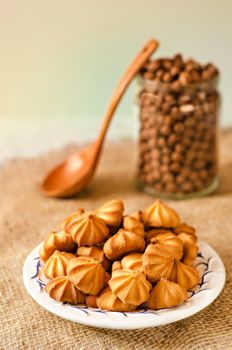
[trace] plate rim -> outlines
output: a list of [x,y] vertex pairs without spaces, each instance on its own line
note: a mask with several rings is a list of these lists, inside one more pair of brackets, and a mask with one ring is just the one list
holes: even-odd
[[[194,315],[209,306],[220,294],[224,287],[226,278],[226,271],[222,260],[219,255],[211,245],[202,240],[198,240],[198,244],[210,251],[217,260],[220,266],[220,283],[214,287],[214,293],[209,295],[208,300],[194,306],[194,313],[192,307],[177,311],[182,311],[176,314],[172,312],[168,315],[162,315],[162,317],[157,324],[154,320],[148,317],[148,320],[142,320],[142,323],[138,323],[138,319],[131,319],[127,322],[127,318],[121,319],[119,323],[117,319],[109,321],[108,317],[96,320],[90,317],[84,317],[81,314],[73,316],[72,313],[68,314],[68,307],[61,310],[56,308],[60,303],[51,298],[51,303],[43,303],[38,296],[39,292],[36,293],[31,287],[30,283],[31,279],[28,276],[28,266],[32,259],[35,259],[35,255],[38,255],[38,251],[43,242],[37,245],[27,256],[24,262],[23,269],[23,282],[28,294],[34,299],[34,301],[46,310],[55,315],[73,322],[92,327],[108,329],[118,329],[122,330],[131,329],[139,329],[155,327],[179,321]],[[116,314],[119,312],[107,311],[104,314]],[[96,312],[95,309],[87,308],[88,309]],[[175,311],[173,307],[170,311]],[[131,315],[134,313],[133,312],[127,314]],[[73,306],[69,305],[72,309]]]

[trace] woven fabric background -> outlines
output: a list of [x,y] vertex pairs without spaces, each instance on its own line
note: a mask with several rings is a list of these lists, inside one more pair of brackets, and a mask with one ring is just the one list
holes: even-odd
[[43,239],[51,229],[55,229],[65,216],[80,206],[89,209],[95,208],[106,200],[117,197],[124,199],[128,212],[145,207],[152,202],[153,198],[136,190],[133,173],[134,163],[132,155],[134,147],[130,141],[122,141],[118,143],[107,145],[96,178],[88,190],[78,198],[69,200],[58,200],[45,198],[39,191],[39,184],[43,176],[50,167],[67,156],[75,147],[70,146],[58,151],[29,160],[17,159],[9,161],[3,164],[0,170],[0,349],[14,350],[31,349],[35,350],[70,349],[90,350],[121,349],[129,350],[170,349],[232,349],[232,161],[232,130],[226,130],[221,135],[221,151],[220,178],[221,184],[217,192],[211,196],[186,201],[170,202],[180,213],[183,219],[197,228],[199,237],[213,246],[223,259],[226,268],[227,278],[225,287],[219,298],[207,308],[199,313],[187,319],[172,324],[151,329],[128,331],[95,329],[73,323],[62,319],[48,312],[35,303],[24,288],[22,278],[22,269],[24,261],[29,252]]

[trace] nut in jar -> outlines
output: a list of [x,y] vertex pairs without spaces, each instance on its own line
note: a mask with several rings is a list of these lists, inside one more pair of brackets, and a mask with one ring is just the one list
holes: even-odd
[[138,176],[139,185],[147,192],[157,194],[164,197],[179,198],[207,194],[214,190],[217,186],[217,124],[219,105],[219,94],[217,90],[218,70],[213,64],[202,65],[191,59],[183,60],[182,55],[178,54],[171,59],[159,59],[148,62],[141,70],[139,80],[140,88],[138,97],[140,116],[139,149]]

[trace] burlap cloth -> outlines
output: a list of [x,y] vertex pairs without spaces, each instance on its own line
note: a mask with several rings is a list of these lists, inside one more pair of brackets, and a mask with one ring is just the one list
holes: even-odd
[[32,300],[24,288],[22,278],[22,269],[24,261],[29,252],[68,214],[80,206],[90,210],[107,200],[116,197],[122,198],[125,202],[128,211],[143,208],[153,200],[150,196],[138,192],[134,186],[132,169],[134,169],[132,153],[133,147],[131,141],[123,141],[117,144],[107,144],[96,179],[86,193],[79,198],[68,200],[45,199],[38,190],[40,180],[50,166],[62,159],[72,150],[73,146],[28,160],[17,159],[6,162],[0,169],[0,186],[1,190],[0,201],[0,320],[0,349],[49,349],[82,349],[86,350],[121,349],[232,349],[232,191],[232,130],[226,130],[221,135],[221,162],[220,171],[221,185],[216,194],[205,198],[174,202],[172,204],[181,214],[183,219],[197,227],[199,236],[213,246],[223,259],[227,273],[227,280],[224,290],[218,299],[206,309],[187,319],[168,325],[152,329],[129,331],[94,329],[64,320],[46,311]]

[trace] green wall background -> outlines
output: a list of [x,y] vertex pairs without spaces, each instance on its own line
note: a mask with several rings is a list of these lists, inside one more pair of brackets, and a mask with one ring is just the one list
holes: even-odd
[[[223,97],[222,125],[231,125],[232,111],[231,97],[232,75],[231,63],[232,45],[232,26],[231,22],[232,0],[197,0],[193,1],[179,0],[117,0],[45,0],[0,0],[0,119],[9,120],[44,120],[60,118],[83,120],[87,121],[93,118],[100,118],[117,80],[133,56],[148,38],[157,37],[162,44],[156,56],[172,55],[177,52],[181,52],[187,57],[192,56],[203,62],[212,61],[218,65],[222,74],[220,87]],[[121,118],[131,113],[132,88],[130,89],[119,111]]]

